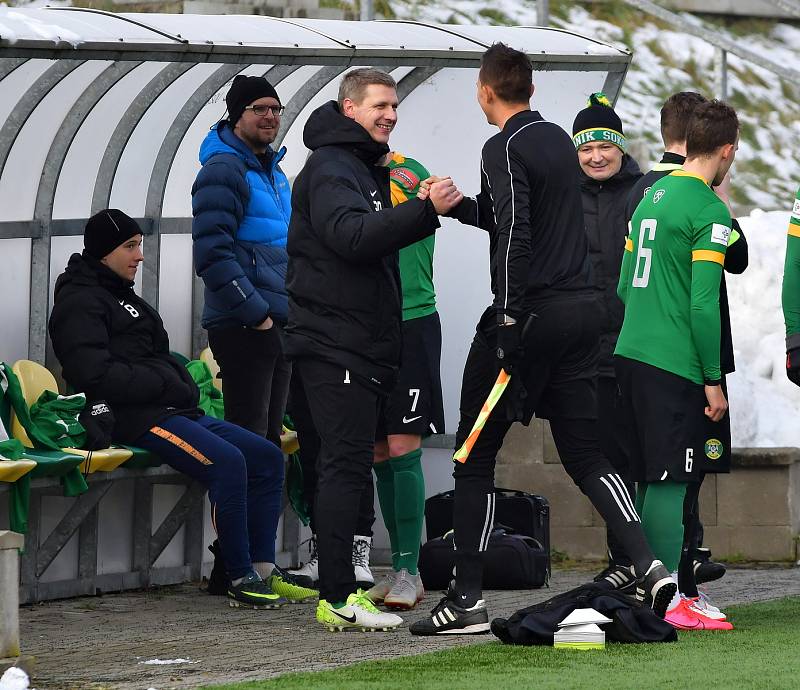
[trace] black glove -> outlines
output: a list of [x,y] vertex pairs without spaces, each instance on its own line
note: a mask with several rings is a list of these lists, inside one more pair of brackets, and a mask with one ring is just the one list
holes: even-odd
[[521,344],[521,325],[517,322],[512,324],[502,324],[497,326],[497,349],[496,353],[499,367],[503,369],[510,374],[517,363],[521,360],[523,352]]
[[86,439],[83,446],[85,450],[96,450],[108,448],[111,444],[115,420],[112,410],[106,402],[101,400],[93,403],[87,403],[84,409],[79,416],[78,420],[84,428],[86,433]]
[[796,385],[800,386],[800,347],[799,347],[788,350],[786,360],[786,373],[790,381]]

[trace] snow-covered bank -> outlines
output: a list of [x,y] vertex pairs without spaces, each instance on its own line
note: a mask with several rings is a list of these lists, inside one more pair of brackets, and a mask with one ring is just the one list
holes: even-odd
[[781,288],[789,213],[756,211],[747,217],[738,218],[749,245],[749,267],[743,275],[727,275],[727,282],[737,371],[729,377],[729,394],[731,407],[733,446],[800,446],[800,389],[788,381],[785,371],[785,332],[781,307]]

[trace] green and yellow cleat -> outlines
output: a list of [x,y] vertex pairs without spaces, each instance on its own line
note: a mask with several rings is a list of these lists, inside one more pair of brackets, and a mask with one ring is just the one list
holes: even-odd
[[251,572],[244,580],[237,585],[229,585],[227,591],[230,606],[258,609],[276,609],[287,603],[287,599],[274,591],[267,582],[264,582],[256,572]]
[[319,595],[318,590],[303,585],[292,575],[277,566],[276,565],[267,581],[273,591],[283,597],[290,603],[301,603],[311,601],[317,599]]
[[316,620],[331,632],[354,629],[364,631],[388,631],[398,627],[403,623],[403,618],[394,614],[380,612],[362,590],[359,590],[348,597],[346,605],[338,609],[324,599],[320,600],[316,610]]

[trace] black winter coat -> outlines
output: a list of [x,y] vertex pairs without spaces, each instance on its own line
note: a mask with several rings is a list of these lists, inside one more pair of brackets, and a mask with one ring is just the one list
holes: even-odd
[[337,364],[386,391],[392,389],[400,359],[402,303],[397,250],[431,235],[440,224],[431,201],[413,199],[392,209],[387,167],[377,165],[389,150],[387,145],[375,142],[361,125],[341,114],[332,100],[313,112],[304,127],[304,144],[313,151],[293,185],[292,210],[287,245],[289,260],[286,285],[289,296],[289,320],[285,332],[285,352],[290,359],[313,358]]
[[170,354],[168,337],[159,314],[134,292],[133,283],[120,277],[96,259],[88,255],[72,254],[65,271],[56,281],[53,308],[49,322],[49,330],[55,353],[62,366],[64,379],[73,389],[86,393],[88,401],[103,400],[110,405],[115,418],[112,440],[122,443],[131,443],[163,419],[179,413],[194,417],[203,414],[196,408],[200,393],[187,370]]
[[626,207],[630,191],[642,174],[636,160],[625,154],[619,173],[601,183],[591,178],[581,170],[581,191],[585,226],[589,243],[589,255],[593,270],[595,284],[600,291],[601,319],[600,354],[598,368],[600,376],[614,376],[613,354],[624,317],[624,305],[617,295],[617,287],[623,255],[628,222]]

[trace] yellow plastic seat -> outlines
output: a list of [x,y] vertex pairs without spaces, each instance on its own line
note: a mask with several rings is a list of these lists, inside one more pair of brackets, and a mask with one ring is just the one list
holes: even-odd
[[12,483],[16,481],[21,477],[30,472],[37,466],[36,462],[32,460],[18,459],[20,460],[0,460],[0,481],[5,482]]
[[[12,369],[19,379],[22,394],[29,408],[34,404],[45,390],[58,392],[58,386],[51,372],[40,364],[29,360],[19,360],[13,365]],[[85,461],[79,466],[84,474],[99,471],[113,471],[133,455],[131,450],[124,448],[108,448],[92,451],[91,462]],[[27,447],[32,448],[33,444],[24,428],[14,414],[12,421],[12,435],[19,440]],[[62,452],[87,457],[90,451],[71,448],[63,448]]]
[[207,365],[211,373],[213,381],[215,387],[222,392],[223,389],[222,384],[222,379],[218,377],[220,369],[210,348],[206,347],[199,355],[199,359]]
[[299,441],[296,431],[287,429],[284,425],[282,430],[281,439],[281,449],[284,454],[291,455],[299,450]]

